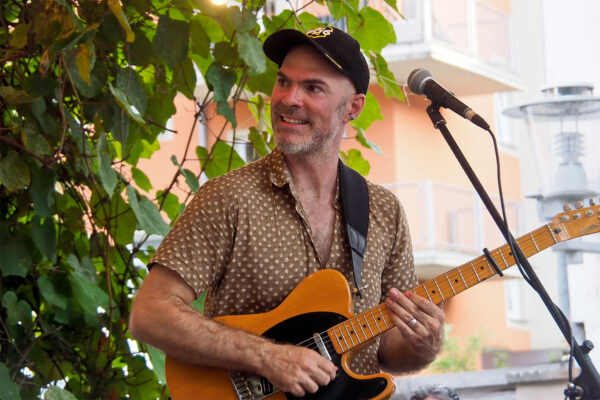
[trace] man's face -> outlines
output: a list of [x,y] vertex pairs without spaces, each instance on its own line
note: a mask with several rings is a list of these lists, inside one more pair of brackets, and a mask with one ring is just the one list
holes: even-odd
[[352,112],[351,99],[356,96],[354,87],[348,78],[336,70],[314,49],[308,45],[300,45],[292,49],[286,56],[278,73],[278,78],[272,93],[271,104],[271,114],[275,140],[278,147],[286,154],[303,154],[333,151],[339,151],[339,145],[345,125],[349,121],[348,114]]

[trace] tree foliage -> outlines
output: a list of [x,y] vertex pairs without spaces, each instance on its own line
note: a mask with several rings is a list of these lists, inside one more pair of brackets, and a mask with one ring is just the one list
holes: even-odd
[[[266,35],[284,27],[305,30],[324,24],[313,15],[290,7],[278,14],[269,13],[263,0],[246,0],[219,7],[203,0],[3,0],[0,33],[0,115],[0,391],[3,399],[37,398],[66,399],[168,398],[160,352],[132,340],[126,328],[132,299],[146,273],[145,264],[154,252],[147,244],[150,235],[164,236],[192,193],[198,189],[200,172],[211,178],[243,164],[224,134],[232,128],[235,136],[237,106],[249,106],[256,119],[248,137],[259,155],[264,155],[273,147],[268,114],[268,100],[277,67],[263,56],[261,45]],[[175,112],[174,99],[178,92],[195,102],[194,127],[208,119],[211,106],[226,121],[210,147],[187,148],[185,154],[171,157],[176,172],[166,187],[157,188],[138,166],[139,159],[148,158],[161,147],[157,139]],[[403,97],[380,53],[384,46],[395,40],[393,28],[377,11],[354,0],[324,2],[336,20],[343,21],[360,42],[373,67],[373,73],[388,96]],[[382,118],[374,97],[369,95],[368,108],[354,124],[358,143],[377,150],[364,134],[372,121]],[[341,156],[365,174],[369,167],[356,148]],[[209,88],[201,98],[194,98],[197,85]],[[175,195],[174,188],[183,189],[187,195]],[[196,131],[195,127],[188,134],[190,143]]]

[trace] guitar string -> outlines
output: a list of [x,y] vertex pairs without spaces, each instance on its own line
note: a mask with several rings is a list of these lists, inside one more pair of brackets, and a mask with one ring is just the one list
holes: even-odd
[[[359,327],[368,328],[372,328],[366,314],[376,309],[381,316],[380,304],[367,311],[357,315],[331,327],[326,331],[318,333],[327,351],[335,351],[335,345],[331,337],[328,332],[330,330],[337,336],[335,332],[336,327],[340,332],[340,337],[345,340],[341,326],[347,327],[348,322],[352,328],[347,332],[351,341],[353,333],[360,345],[361,344],[374,338],[385,331],[381,329],[378,323],[374,320],[372,321],[377,327],[378,332],[369,337],[363,332],[364,339],[361,339],[357,329],[354,328],[354,321]],[[519,244],[524,252],[532,251],[532,255],[556,243],[550,234],[542,232],[535,232],[546,228],[544,226],[516,240],[524,242]],[[444,288],[448,287],[454,289],[454,287],[449,280],[438,276],[430,281],[417,286],[411,290],[415,291],[421,287],[427,292],[431,291],[426,286],[427,283],[435,282],[440,291]],[[447,274],[458,271],[462,275],[460,268],[469,267],[469,264],[475,262],[486,262],[485,256],[480,256],[468,263],[460,266],[446,273],[444,277],[447,278]],[[303,346],[312,350],[318,350],[319,346],[314,342],[314,338],[309,338],[299,343],[298,346]],[[495,251],[502,257],[503,256],[502,249],[509,245],[504,245],[492,251],[492,255]],[[514,265],[514,258],[509,254],[511,265],[506,265],[507,261],[503,259],[506,269]],[[467,283],[465,290],[481,282],[479,280],[471,284]],[[364,326],[359,319],[362,316],[366,324]],[[496,274],[494,270],[491,275],[484,278],[486,279]],[[347,345],[348,350],[356,345]],[[344,352],[343,346],[340,341],[340,348]],[[540,236],[540,233],[543,235],[537,238],[528,236]],[[464,290],[458,292],[454,291],[451,296]],[[540,244],[543,248],[539,249]],[[443,294],[440,295],[444,298]]]

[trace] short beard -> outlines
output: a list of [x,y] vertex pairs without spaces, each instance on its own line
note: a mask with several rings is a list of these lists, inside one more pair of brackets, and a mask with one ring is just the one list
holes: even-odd
[[317,154],[328,148],[335,139],[336,135],[334,132],[335,126],[337,121],[341,121],[343,117],[345,108],[349,100],[349,97],[342,99],[336,110],[327,132],[315,132],[315,135],[308,141],[301,143],[291,143],[286,141],[278,140],[277,136],[274,137],[276,146],[285,154],[290,155],[300,155]]

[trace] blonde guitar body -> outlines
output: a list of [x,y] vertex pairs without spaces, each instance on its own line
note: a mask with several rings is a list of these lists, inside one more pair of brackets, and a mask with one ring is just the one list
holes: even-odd
[[[267,313],[219,317],[215,319],[226,325],[271,338],[280,342],[298,344],[306,341],[308,345],[316,346],[312,335],[326,331],[331,327],[353,316],[351,312],[351,295],[347,282],[341,273],[329,269],[320,271],[304,279],[277,308]],[[167,381],[173,400],[204,399],[288,399],[295,397],[268,387],[268,383],[260,382],[268,388],[256,388],[252,394],[241,393],[234,385],[231,371],[196,366],[180,362],[167,356],[165,365]],[[353,373],[348,366],[350,351],[342,355],[334,353],[329,355],[338,366],[339,374],[331,384],[322,388],[314,395],[308,395],[303,398],[336,399],[385,399],[390,397],[394,390],[392,378],[386,374],[362,376]],[[239,386],[245,391],[246,382]]]

